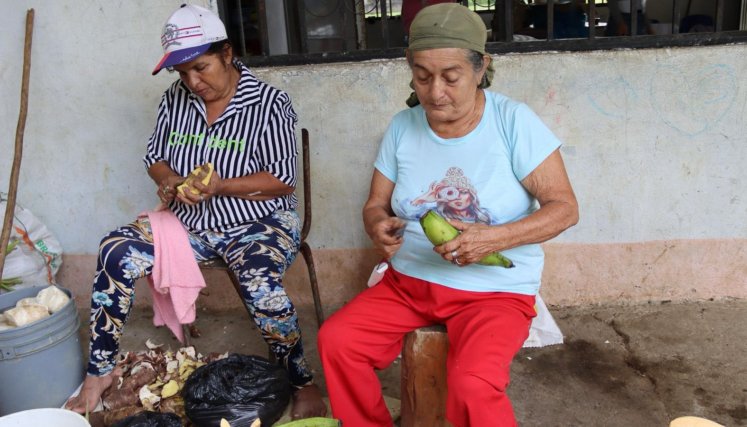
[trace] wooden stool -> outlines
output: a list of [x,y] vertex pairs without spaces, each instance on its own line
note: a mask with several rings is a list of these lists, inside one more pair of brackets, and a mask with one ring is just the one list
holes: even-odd
[[[299,250],[302,254],[307,267],[314,304],[317,326],[320,327],[324,320],[324,315],[319,292],[316,272],[311,249],[306,240],[310,229],[312,216],[311,207],[310,157],[309,148],[309,135],[307,129],[302,129],[302,146],[304,210],[303,218],[302,222],[301,241]],[[223,259],[216,259],[203,262],[199,264],[201,269],[217,269],[226,271],[234,288],[240,297],[242,296],[240,283]],[[191,345],[191,337],[199,336],[198,333],[193,325],[182,325],[186,346]],[[271,359],[273,358],[270,351]]]
[[447,427],[452,425],[445,419],[445,411],[447,387],[446,378],[446,361],[448,349],[448,337],[444,325],[438,325],[418,329],[406,335],[403,346],[401,370],[401,427]]

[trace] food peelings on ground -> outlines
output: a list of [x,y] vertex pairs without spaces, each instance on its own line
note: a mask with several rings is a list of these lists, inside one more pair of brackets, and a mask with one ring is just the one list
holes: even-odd
[[185,421],[184,404],[180,392],[187,378],[199,367],[213,361],[227,357],[228,353],[212,353],[206,356],[196,352],[194,347],[184,347],[175,351],[162,349],[162,345],[154,344],[149,339],[146,343],[148,351],[126,352],[120,355],[113,373],[114,377],[113,385],[102,395],[103,405],[105,410],[104,423],[109,426],[117,421],[144,411],[173,412]]

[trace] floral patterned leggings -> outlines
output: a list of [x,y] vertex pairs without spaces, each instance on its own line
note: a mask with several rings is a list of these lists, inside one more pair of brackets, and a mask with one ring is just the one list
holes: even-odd
[[[225,232],[189,232],[189,240],[198,261],[223,257],[241,284],[243,301],[279,363],[287,368],[293,386],[300,387],[311,383],[312,377],[304,356],[297,314],[282,285],[283,274],[297,255],[300,242],[300,221],[295,211],[276,211],[272,215]],[[91,306],[88,374],[98,376],[105,375],[113,370],[119,348],[119,341],[135,297],[134,281],[151,273],[154,260],[153,239],[150,224],[146,216],[110,233],[101,240]]]

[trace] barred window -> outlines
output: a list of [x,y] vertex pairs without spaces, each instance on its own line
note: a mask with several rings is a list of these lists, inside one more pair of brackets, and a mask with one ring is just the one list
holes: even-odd
[[[571,51],[628,48],[647,48],[723,44],[747,41],[747,0],[463,0],[458,2],[477,12],[484,20],[488,34],[488,52],[497,53],[545,51]],[[403,56],[407,41],[407,27],[415,12],[424,6],[450,0],[218,0],[219,11],[227,26],[228,34],[237,52],[247,64],[264,66],[347,61]]]

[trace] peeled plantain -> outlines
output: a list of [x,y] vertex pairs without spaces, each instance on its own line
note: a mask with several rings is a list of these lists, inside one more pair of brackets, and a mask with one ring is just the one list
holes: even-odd
[[212,163],[209,162],[197,167],[191,172],[183,183],[177,186],[177,191],[184,196],[184,191],[188,189],[194,195],[200,194],[200,191],[192,187],[192,183],[196,180],[199,180],[201,175],[203,176],[200,182],[204,185],[208,185],[212,176],[214,169]]
[[[431,243],[437,246],[445,243],[455,238],[459,235],[459,231],[455,228],[439,214],[433,210],[429,210],[419,220],[425,234]],[[510,268],[514,267],[513,262],[499,252],[494,252],[481,259],[477,264],[492,266],[500,266],[506,268]]]

